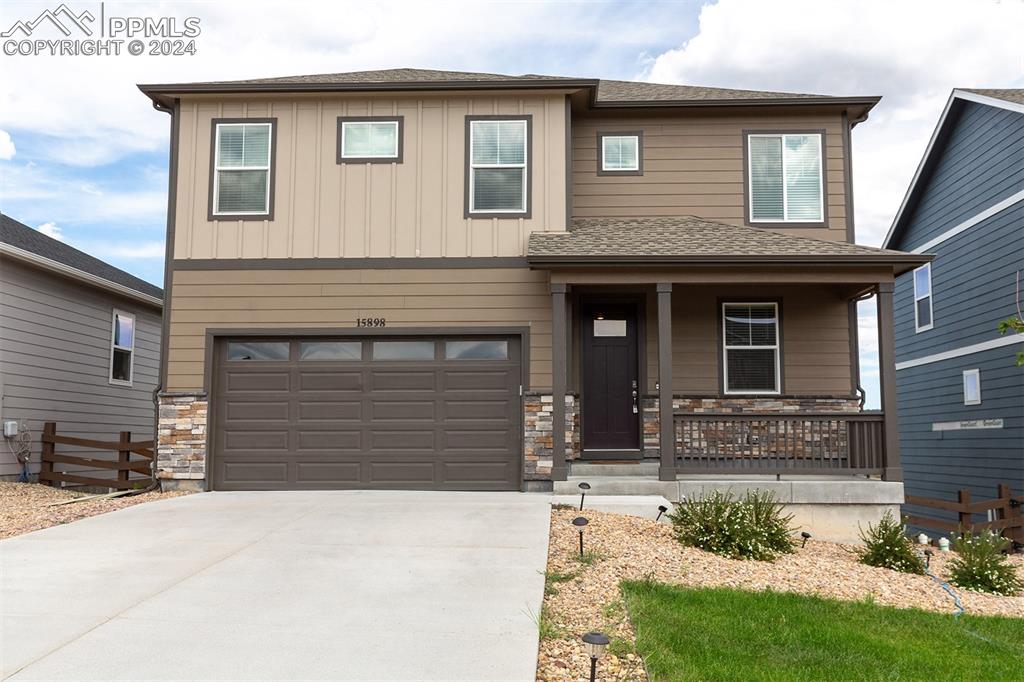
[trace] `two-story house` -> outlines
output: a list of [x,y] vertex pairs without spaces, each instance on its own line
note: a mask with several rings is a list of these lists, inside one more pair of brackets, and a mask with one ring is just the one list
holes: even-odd
[[[1016,495],[1024,494],[1024,372],[1015,363],[1016,353],[1023,345],[1020,335],[1000,335],[998,323],[1019,313],[1024,262],[1024,90],[963,90],[953,91],[886,240],[886,247],[935,254],[935,260],[897,278],[895,299],[897,389],[907,494],[954,501],[959,490],[967,490],[976,500],[994,498],[999,484],[1009,485]],[[910,515],[939,517],[939,511],[906,505]],[[945,520],[956,523],[956,515],[949,511]]]
[[[469,490],[575,489],[574,474],[584,471],[598,492],[614,478],[592,467],[616,461],[638,490],[659,491],[673,499],[719,482],[762,481],[793,504],[836,500],[892,507],[902,501],[895,401],[892,318],[893,280],[929,257],[854,245],[850,134],[879,98],[817,96],[588,79],[397,69],[242,81],[139,86],[158,108],[172,115],[171,179],[159,457],[163,483],[221,489],[413,488]],[[873,293],[878,296],[884,413],[863,413],[858,390],[855,300]]]

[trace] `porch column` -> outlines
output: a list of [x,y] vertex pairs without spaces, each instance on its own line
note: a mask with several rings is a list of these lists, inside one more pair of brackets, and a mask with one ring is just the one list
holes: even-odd
[[660,456],[659,479],[663,481],[676,481],[673,406],[671,308],[672,283],[657,283],[658,320],[659,414],[660,432]]
[[877,285],[876,303],[878,338],[878,358],[880,373],[880,382],[881,406],[884,417],[883,426],[885,458],[883,464],[883,480],[902,481],[897,408],[894,343],[893,282],[884,282]]
[[552,393],[553,397],[552,414],[552,481],[566,481],[568,472],[565,454],[565,403],[567,376],[567,324],[566,303],[567,285],[563,283],[551,283],[552,307]]

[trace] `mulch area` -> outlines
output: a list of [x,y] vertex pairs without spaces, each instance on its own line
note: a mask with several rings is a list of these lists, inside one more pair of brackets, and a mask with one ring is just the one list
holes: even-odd
[[[590,520],[585,535],[585,549],[595,555],[589,567],[578,560],[578,534],[571,524],[579,511],[554,509],[552,513],[548,560],[548,575],[578,576],[552,585],[545,597],[544,614],[557,636],[541,640],[537,678],[544,681],[589,679],[589,659],[580,638],[587,631],[598,629],[613,637],[613,651],[601,659],[602,680],[647,680],[640,657],[630,651],[635,638],[622,602],[619,585],[622,580],[650,578],[665,583],[699,587],[728,587],[740,589],[789,591],[843,600],[869,600],[880,605],[952,613],[954,606],[948,594],[928,576],[916,576],[859,564],[855,546],[812,540],[803,548],[772,563],[731,560],[679,544],[673,536],[671,525],[640,518],[588,510],[582,513]],[[955,589],[968,613],[1024,618],[1024,594],[1009,598]],[[930,570],[944,579],[950,554],[936,552]],[[1024,576],[1024,556],[1017,555],[1010,558]]]
[[149,492],[119,497],[93,500],[51,507],[46,505],[70,499],[92,495],[33,483],[0,482],[0,539],[8,538],[48,527],[72,522],[84,518],[148,502],[188,494],[184,492]]

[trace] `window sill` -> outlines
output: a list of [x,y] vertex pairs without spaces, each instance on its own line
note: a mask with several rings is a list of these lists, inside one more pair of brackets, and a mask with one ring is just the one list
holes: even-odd
[[273,213],[236,214],[216,214],[212,213],[208,215],[208,220],[212,222],[252,221],[268,221],[273,220]]
[[475,219],[504,219],[517,218],[528,219],[532,216],[529,211],[503,211],[493,212],[467,211],[464,214],[464,218]]
[[391,157],[342,157],[337,160],[338,164],[402,164],[402,158],[398,156],[393,156]]

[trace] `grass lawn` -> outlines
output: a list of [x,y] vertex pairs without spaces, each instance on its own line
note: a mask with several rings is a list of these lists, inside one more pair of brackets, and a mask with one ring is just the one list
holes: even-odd
[[[964,616],[957,621],[946,615],[776,592],[749,592],[727,589],[689,589],[649,582],[625,582],[622,587],[637,637],[637,650],[644,656],[652,681],[683,680],[1019,680],[1024,664],[1024,619]],[[965,627],[994,642],[989,643],[966,632]]]

